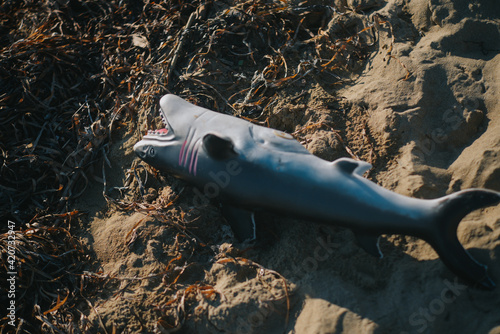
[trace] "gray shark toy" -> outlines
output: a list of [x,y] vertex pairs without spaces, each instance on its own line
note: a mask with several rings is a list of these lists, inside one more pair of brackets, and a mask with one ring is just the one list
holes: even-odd
[[166,95],[160,100],[161,114],[165,128],[157,131],[150,131],[133,148],[140,158],[160,171],[168,172],[202,189],[208,197],[218,196],[225,204],[223,212],[239,240],[255,238],[254,210],[264,210],[323,223],[340,225],[353,230],[360,245],[368,252],[376,256],[382,256],[378,247],[378,237],[382,234],[399,234],[416,236],[426,241],[433,247],[447,267],[458,276],[470,283],[492,290],[496,284],[487,276],[487,267],[474,260],[458,241],[456,230],[462,218],[474,210],[500,203],[500,193],[481,189],[468,189],[438,199],[428,200],[405,197],[385,189],[362,176],[372,166],[365,162],[344,158],[329,162],[312,155],[289,134],[256,125],[244,120],[198,107],[174,95]]

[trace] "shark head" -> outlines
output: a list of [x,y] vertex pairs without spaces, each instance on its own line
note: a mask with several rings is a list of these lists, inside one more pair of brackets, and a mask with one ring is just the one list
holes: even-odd
[[138,142],[134,146],[134,151],[142,160],[156,168],[162,170],[172,170],[171,166],[175,166],[179,158],[179,151],[183,144],[187,139],[190,126],[199,116],[206,111],[202,108],[195,106],[179,97],[172,95],[164,95],[160,101],[160,114],[164,128],[155,131],[149,130],[147,134]]

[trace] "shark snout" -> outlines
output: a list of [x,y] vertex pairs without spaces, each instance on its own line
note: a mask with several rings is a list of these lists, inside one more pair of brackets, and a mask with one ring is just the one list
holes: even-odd
[[133,149],[137,156],[141,158],[141,159],[145,159],[147,155],[147,148],[142,142],[141,140],[134,145]]

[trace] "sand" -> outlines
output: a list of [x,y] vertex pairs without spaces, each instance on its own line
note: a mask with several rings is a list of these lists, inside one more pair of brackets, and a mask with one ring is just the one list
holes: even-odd
[[[175,199],[166,220],[143,212],[122,212],[106,205],[102,195],[102,186],[94,182],[77,204],[90,212],[81,238],[94,255],[92,270],[114,278],[113,282],[102,287],[102,293],[89,300],[94,307],[87,315],[93,326],[100,328],[99,318],[110,333],[113,328],[121,332],[173,332],[168,323],[182,333],[500,333],[500,289],[485,291],[463,284],[445,267],[431,247],[421,240],[399,236],[383,236],[381,243],[385,258],[376,260],[358,247],[351,231],[272,215],[258,216],[263,236],[253,247],[236,243],[216,204],[192,209],[193,188],[167,175],[160,184],[149,183],[151,202],[167,204]],[[313,85],[304,96],[293,101],[285,98],[273,106],[271,125],[291,132],[321,121],[330,122],[341,135],[342,141],[329,130],[308,131],[301,135],[305,145],[312,153],[329,160],[349,155],[344,146],[374,166],[368,178],[398,193],[419,198],[434,198],[462,189],[476,187],[500,190],[500,2],[494,0],[473,2],[440,0],[384,1],[335,1],[342,8],[375,8],[371,17],[378,25],[376,47],[369,59],[333,97],[327,86]],[[474,257],[488,266],[492,277],[500,284],[500,206],[478,211],[466,217],[459,227],[459,238]],[[113,144],[108,187],[123,186],[129,167],[138,162],[131,149],[144,130],[139,127]],[[189,228],[200,240],[182,229]]]

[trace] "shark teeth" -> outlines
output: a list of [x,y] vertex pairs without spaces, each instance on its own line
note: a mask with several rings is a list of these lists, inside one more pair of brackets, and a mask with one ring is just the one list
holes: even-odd
[[161,119],[164,125],[166,126],[167,124],[167,122],[164,115],[161,113],[160,112]]
[[147,135],[154,136],[167,136],[168,134],[168,130],[166,129],[161,129],[159,130],[149,130],[147,131]]

